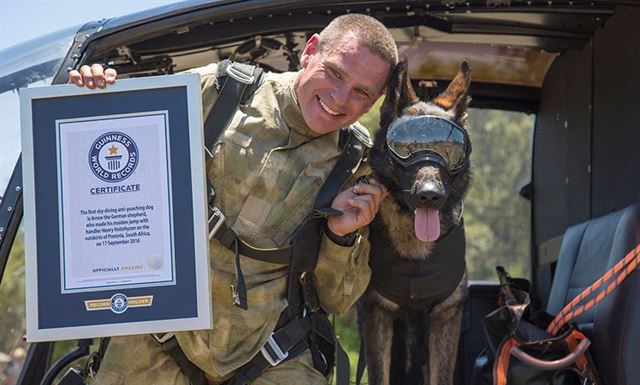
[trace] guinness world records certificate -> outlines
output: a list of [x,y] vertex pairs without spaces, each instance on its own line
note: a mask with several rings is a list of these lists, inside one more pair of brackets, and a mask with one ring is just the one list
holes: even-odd
[[118,115],[60,120],[56,122],[58,155],[59,204],[62,214],[60,218],[62,292],[97,290],[112,287],[149,286],[175,283],[175,259],[172,220],[169,162],[168,110]]
[[198,74],[186,74],[119,81],[103,90],[91,90],[65,85],[21,90],[21,103],[25,198],[25,237],[27,296],[27,340],[36,341],[203,329],[212,327],[208,267],[205,183],[200,94]]

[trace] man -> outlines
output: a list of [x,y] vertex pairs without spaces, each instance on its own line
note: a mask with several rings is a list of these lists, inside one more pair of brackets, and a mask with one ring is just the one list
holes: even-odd
[[[383,93],[388,75],[398,60],[395,42],[384,26],[371,17],[352,14],[337,18],[319,34],[310,37],[301,58],[302,69],[298,73],[267,74],[245,107],[241,106],[214,148],[209,149],[213,156],[207,165],[207,173],[216,194],[216,204],[227,217],[227,222],[243,241],[257,248],[276,248],[288,245],[294,233],[308,217],[316,195],[341,153],[338,143],[339,129],[351,124],[369,109]],[[176,339],[190,362],[203,372],[209,384],[222,384],[237,376],[240,368],[261,352],[287,305],[287,267],[249,258],[241,258],[241,266],[248,290],[248,310],[234,306],[232,288],[237,278],[234,252],[223,247],[215,238],[210,243],[214,327],[210,330],[176,333]],[[367,239],[355,234],[372,221],[386,192],[374,179],[367,184],[358,184],[338,194],[330,206],[344,214],[327,218],[317,263],[312,275],[320,305],[328,312],[343,313],[355,302],[367,287],[370,276]],[[94,384],[188,384],[188,380],[174,360],[151,335],[113,338]],[[314,368],[312,353],[308,349],[301,354],[263,371],[251,384],[327,384],[327,378]],[[90,88],[102,88],[116,80],[116,71],[96,65],[70,72],[70,82]],[[197,70],[201,75],[204,116],[207,116],[217,97],[214,84],[217,65],[213,64]]]

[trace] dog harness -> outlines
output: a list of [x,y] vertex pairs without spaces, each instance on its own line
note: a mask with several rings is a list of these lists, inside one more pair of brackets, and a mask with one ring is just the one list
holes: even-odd
[[383,296],[404,308],[413,311],[426,311],[431,309],[442,302],[453,293],[463,276],[466,268],[465,256],[466,244],[463,220],[457,225],[437,240],[430,254],[425,258],[418,259],[401,257],[394,248],[378,216],[371,225],[371,231],[379,235],[370,239],[371,248],[370,263],[372,274],[370,287]]

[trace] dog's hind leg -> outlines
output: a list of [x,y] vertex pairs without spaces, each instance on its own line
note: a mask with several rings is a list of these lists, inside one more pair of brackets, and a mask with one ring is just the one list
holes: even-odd
[[366,363],[367,365],[369,385],[389,385],[389,378],[391,359],[391,352],[393,332],[393,317],[391,312],[381,306],[371,298],[371,292],[364,295],[366,296],[358,304],[358,315],[360,326],[360,332],[364,342]]
[[460,336],[462,313],[462,305],[466,295],[467,285],[467,276],[465,271],[463,278],[456,288],[452,295],[436,306],[435,306],[430,315],[428,323],[428,351],[426,355],[429,361],[428,369],[425,367],[425,385],[452,385]]

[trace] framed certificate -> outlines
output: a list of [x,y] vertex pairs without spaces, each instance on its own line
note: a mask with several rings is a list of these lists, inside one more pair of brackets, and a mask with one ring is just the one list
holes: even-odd
[[91,90],[70,84],[20,90],[22,127],[27,325],[27,341],[38,341],[163,332],[211,328],[211,307],[209,279],[203,136],[199,78],[197,73],[118,81],[102,90]]

